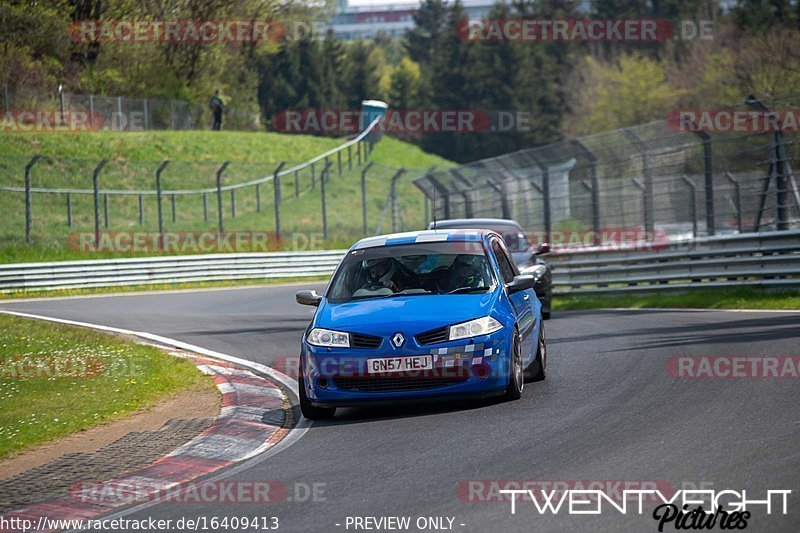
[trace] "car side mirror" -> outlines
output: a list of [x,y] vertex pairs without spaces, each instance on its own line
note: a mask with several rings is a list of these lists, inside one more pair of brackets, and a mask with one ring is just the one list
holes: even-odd
[[301,290],[296,293],[296,301],[298,304],[318,307],[322,300],[322,296],[317,293],[316,290]]
[[533,275],[527,274],[522,274],[514,277],[512,281],[506,284],[506,288],[509,295],[519,292],[524,290],[533,288],[535,284],[535,279]]
[[546,243],[540,243],[537,247],[535,254],[536,255],[540,255],[550,253],[551,249],[549,243],[544,242]]

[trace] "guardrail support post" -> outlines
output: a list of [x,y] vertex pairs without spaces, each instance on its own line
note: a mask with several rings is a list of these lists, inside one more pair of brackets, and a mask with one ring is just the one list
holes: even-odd
[[225,161],[218,170],[216,174],[217,199],[218,217],[218,232],[221,233],[224,231],[223,219],[223,215],[222,186],[222,176],[225,170],[229,165],[229,161]]
[[203,207],[204,218],[204,222],[208,222],[208,207],[207,194],[203,193],[202,197]]
[[399,214],[398,198],[396,188],[397,181],[400,179],[405,172],[405,168],[400,168],[391,179],[391,203],[392,229],[393,233],[398,231]]
[[323,237],[326,241],[328,237],[327,215],[326,192],[326,184],[325,175],[328,171],[329,166],[326,166],[322,174],[322,179],[320,180],[321,190],[322,213],[323,231]]
[[279,243],[281,239],[281,209],[282,195],[280,179],[280,172],[285,165],[285,162],[281,162],[274,172],[273,176],[274,198],[275,219],[276,231],[276,239]]
[[642,157],[644,180],[644,223],[646,235],[652,239],[654,230],[654,196],[652,172],[650,163],[650,159],[646,145],[638,138],[632,130],[628,129],[623,129],[622,131],[640,153]]
[[696,196],[696,187],[694,183],[689,179],[685,176],[682,176],[682,181],[688,185],[690,192],[690,209],[692,218],[693,236],[696,239],[698,236],[698,224],[697,219]]
[[73,222],[72,219],[72,214],[71,197],[70,193],[66,193],[66,197],[67,217],[67,221],[68,227],[72,227]]
[[255,186],[256,198],[256,212],[260,214],[261,208],[261,201],[260,184],[256,184]]
[[367,208],[367,202],[366,195],[367,191],[366,182],[366,175],[370,168],[372,167],[373,163],[371,162],[362,169],[361,176],[361,189],[362,211],[362,232],[365,237],[368,231]]
[[742,220],[741,199],[741,191],[739,182],[735,179],[732,176],[727,170],[723,174],[733,185],[734,187],[736,215],[737,221],[737,229],[740,234],[743,230]]
[[25,240],[29,245],[31,242],[32,216],[31,180],[31,170],[36,163],[44,156],[41,155],[35,155],[25,167]]
[[139,194],[138,197],[138,222],[140,226],[144,224],[143,194]]
[[[93,197],[94,219],[95,241],[95,249],[99,248],[100,234],[99,203],[99,173],[106,164],[107,160],[103,159],[93,171]],[[160,193],[160,182],[158,177],[157,180],[157,185]]]

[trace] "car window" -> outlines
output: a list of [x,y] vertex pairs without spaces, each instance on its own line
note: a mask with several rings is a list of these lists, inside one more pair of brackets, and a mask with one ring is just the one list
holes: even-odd
[[514,269],[505,251],[497,239],[492,239],[492,248],[497,260],[501,275],[505,283],[508,283],[512,281],[515,275]]
[[333,304],[369,298],[413,295],[464,294],[486,292],[496,287],[495,277],[484,249],[480,243],[446,242],[374,247],[354,250],[346,256],[331,282],[328,297]]

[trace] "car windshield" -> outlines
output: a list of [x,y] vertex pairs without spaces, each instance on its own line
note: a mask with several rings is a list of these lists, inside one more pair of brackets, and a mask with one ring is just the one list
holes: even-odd
[[347,256],[333,278],[327,297],[333,304],[372,298],[386,298],[398,296],[484,293],[495,288],[495,278],[482,244],[474,242],[438,242],[368,248],[353,250]]

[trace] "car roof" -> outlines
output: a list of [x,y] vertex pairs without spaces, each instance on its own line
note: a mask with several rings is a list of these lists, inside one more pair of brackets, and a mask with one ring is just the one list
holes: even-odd
[[[506,219],[484,218],[466,218],[464,219],[451,219],[436,221],[436,225],[437,229],[454,228],[473,228],[480,229],[490,227],[505,226],[509,226],[517,229],[521,229],[520,224],[514,220]],[[432,227],[433,223],[431,223],[428,228]]]
[[429,242],[480,242],[489,234],[494,233],[488,230],[469,230],[453,228],[455,229],[448,229],[426,230],[382,235],[361,239],[352,246],[351,250],[368,248],[373,247],[388,246]]

